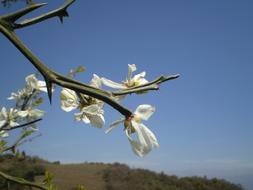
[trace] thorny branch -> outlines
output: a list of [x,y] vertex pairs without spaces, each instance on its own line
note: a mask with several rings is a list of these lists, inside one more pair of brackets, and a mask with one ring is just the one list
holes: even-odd
[[156,90],[160,87],[157,85],[168,80],[174,79],[178,77],[179,75],[172,77],[161,77],[154,81],[147,84],[126,90],[119,91],[115,92],[111,92],[96,88],[88,85],[63,76],[56,72],[50,69],[37,58],[23,43],[16,35],[14,31],[16,29],[21,28],[35,24],[54,17],[59,17],[61,21],[63,21],[63,17],[68,16],[67,8],[75,1],[73,0],[67,0],[64,4],[57,9],[34,18],[28,19],[15,24],[16,20],[29,13],[47,4],[44,3],[40,4],[35,4],[31,5],[26,8],[11,14],[0,16],[0,30],[23,54],[38,70],[43,76],[47,84],[49,99],[51,103],[52,95],[52,84],[54,83],[59,85],[70,89],[80,93],[88,95],[92,97],[103,101],[110,105],[117,110],[127,118],[131,116],[132,112],[128,109],[113,99],[113,96],[135,93],[142,92],[140,91]]
[[[38,59],[25,45],[17,36],[15,33],[15,30],[30,26],[54,17],[59,17],[61,22],[63,22],[63,18],[69,16],[67,9],[75,0],[67,0],[63,5],[58,8],[54,10],[36,17],[29,19],[24,20],[17,23],[16,22],[18,19],[39,8],[46,5],[46,3],[38,3],[32,4],[25,8],[10,14],[0,16],[0,32],[8,38],[14,45],[37,69],[41,73],[45,80],[47,85],[48,96],[51,103],[52,97],[52,89],[53,83],[69,89],[74,90],[78,94],[84,94],[103,101],[111,106],[117,110],[123,115],[127,118],[132,116],[132,112],[128,109],[116,101],[113,97],[117,96],[135,93],[139,93],[151,90],[158,90],[160,84],[166,81],[175,79],[179,77],[179,75],[168,76],[166,77],[162,76],[151,82],[136,87],[130,88],[123,90],[111,92],[96,88],[86,84],[66,77],[54,71],[49,68]],[[30,182],[20,178],[10,176],[0,171],[0,176],[8,180],[27,186],[29,186],[44,190],[47,190],[48,188],[38,184]],[[9,147],[10,150],[22,141],[22,136],[13,146]],[[16,128],[24,127],[21,125]],[[29,123],[31,124],[38,121],[36,121]]]

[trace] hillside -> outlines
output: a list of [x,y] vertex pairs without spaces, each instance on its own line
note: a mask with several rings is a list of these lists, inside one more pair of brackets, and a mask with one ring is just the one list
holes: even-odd
[[[240,185],[236,185],[221,179],[208,179],[204,177],[188,177],[180,178],[176,176],[170,176],[163,173],[158,173],[143,169],[133,169],[123,164],[116,163],[112,164],[94,163],[72,164],[61,164],[58,162],[50,163],[37,157],[33,157],[25,156],[21,158],[17,158],[9,155],[0,158],[0,170],[18,176],[27,178],[27,179],[40,181],[43,177],[38,175],[40,175],[47,170],[54,175],[54,183],[58,188],[60,190],[72,190],[80,184],[85,186],[87,190],[165,190],[244,190]],[[6,190],[4,181],[0,177],[0,190],[2,189]],[[16,190],[20,188],[12,184],[10,190]]]
[[55,184],[62,190],[68,190],[72,189],[78,184],[84,185],[89,190],[158,190],[244,190],[240,185],[236,185],[221,179],[208,179],[204,177],[189,177],[179,178],[176,176],[169,176],[163,173],[156,173],[152,171],[141,169],[130,169],[127,165],[116,163],[112,164],[92,163],[87,163],[83,164],[71,164],[57,165],[49,164],[46,166],[47,170],[54,174],[55,178]]

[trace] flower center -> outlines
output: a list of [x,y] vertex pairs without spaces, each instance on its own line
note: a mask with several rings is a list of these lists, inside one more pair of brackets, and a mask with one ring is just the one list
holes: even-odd
[[135,122],[140,124],[142,122],[141,118],[135,115],[134,114],[133,120],[134,118]]

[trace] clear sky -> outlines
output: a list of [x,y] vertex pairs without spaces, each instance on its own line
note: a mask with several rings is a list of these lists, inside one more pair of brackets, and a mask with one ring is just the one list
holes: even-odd
[[[42,107],[47,113],[39,126],[43,136],[22,147],[30,154],[37,155],[50,160],[59,160],[63,162],[81,162],[85,161],[108,162],[123,162],[135,167],[141,167],[182,176],[189,175],[196,175],[212,177],[216,176],[242,183],[249,188],[253,186],[250,182],[253,177],[253,114],[253,73],[253,1],[247,0],[214,0],[210,1],[196,0],[129,0],[125,1],[113,0],[77,0],[75,4],[69,8],[70,17],[66,19],[62,26],[56,18],[43,23],[17,31],[20,37],[46,65],[63,74],[67,74],[69,70],[80,65],[85,66],[86,71],[77,78],[84,82],[89,82],[93,73],[118,81],[125,80],[127,72],[127,64],[136,63],[139,72],[146,71],[148,80],[152,80],[162,74],[181,74],[180,78],[162,85],[160,91],[140,96],[131,94],[123,103],[133,110],[140,104],[153,104],[156,108],[156,112],[146,124],[156,135],[160,144],[160,148],[153,151],[144,158],[140,158],[133,154],[127,139],[121,128],[117,128],[107,136],[104,132],[111,122],[120,117],[119,113],[107,106],[105,110],[106,122],[105,128],[100,130],[84,124],[75,122],[73,118],[73,113],[65,113],[60,109],[59,96],[59,87],[54,94],[52,107],[46,100]],[[24,77],[35,71],[31,64],[14,47],[4,36],[0,34],[1,78],[0,88],[1,92],[0,101],[1,105],[13,105],[5,99],[10,93],[24,86]],[[47,6],[33,15],[55,8],[64,1],[54,0]],[[21,3],[8,8],[0,8],[0,14],[12,11],[25,5]]]

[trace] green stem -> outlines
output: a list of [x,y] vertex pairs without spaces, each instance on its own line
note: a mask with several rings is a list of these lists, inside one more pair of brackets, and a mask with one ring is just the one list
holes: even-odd
[[28,181],[22,178],[14,177],[6,174],[0,171],[0,176],[5,179],[9,181],[17,183],[24,186],[28,186],[43,190],[47,190],[49,189],[41,185]]

